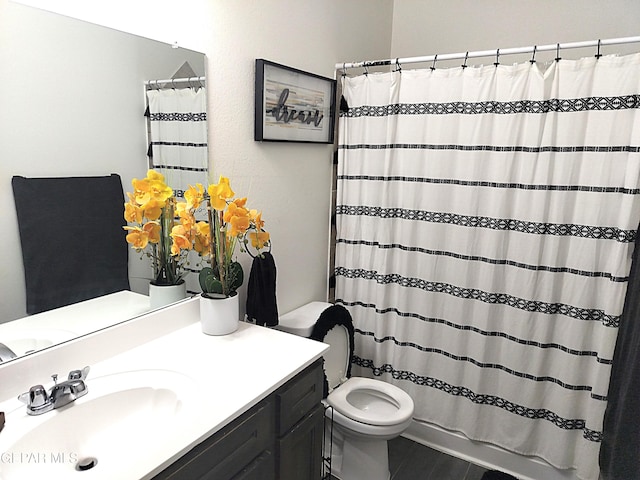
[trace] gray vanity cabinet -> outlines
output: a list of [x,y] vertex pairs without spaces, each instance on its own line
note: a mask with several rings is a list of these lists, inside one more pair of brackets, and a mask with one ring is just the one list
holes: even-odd
[[321,479],[322,440],[324,409],[321,403],[323,386],[323,373],[320,359],[292,379],[275,392],[190,451],[155,477],[154,480],[315,480]]
[[324,424],[324,408],[321,402],[322,398],[324,377],[320,360],[286,384],[275,393],[277,418],[276,463],[276,478],[280,480],[320,480],[322,467],[322,447]]

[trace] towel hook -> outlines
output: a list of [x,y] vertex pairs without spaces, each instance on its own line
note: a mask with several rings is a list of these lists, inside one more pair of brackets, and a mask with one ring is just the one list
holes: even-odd
[[499,47],[496,51],[496,62],[494,64],[496,67],[500,65],[499,60],[500,51]]
[[531,64],[535,64],[536,62],[535,57],[537,49],[537,45],[534,45],[533,50],[532,57],[530,61]]
[[555,61],[557,62],[561,60],[561,58],[559,54],[560,48],[560,43],[557,43],[556,54],[556,56]]
[[467,63],[469,52],[467,51],[464,58],[464,63],[460,66],[464,69],[467,68]]
[[433,71],[437,68],[435,67],[438,55],[436,53],[433,60],[432,66],[430,67],[431,71]]
[[602,56],[600,51],[601,47],[601,39],[598,39],[597,48],[597,54],[595,56],[596,59],[598,59]]

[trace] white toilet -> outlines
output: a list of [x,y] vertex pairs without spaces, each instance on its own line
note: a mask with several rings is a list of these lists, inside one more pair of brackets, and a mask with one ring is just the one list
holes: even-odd
[[[324,366],[326,381],[325,389],[328,394],[323,402],[327,405],[326,416],[333,419],[331,454],[331,474],[342,480],[388,480],[390,476],[388,461],[387,441],[401,434],[410,424],[414,409],[414,403],[409,395],[394,385],[378,380],[350,376],[351,360],[353,353],[353,327],[349,313],[344,307],[322,302],[312,302],[280,317],[277,329],[298,335],[319,340],[330,345],[330,349],[324,356]],[[325,447],[325,455],[330,452]]]

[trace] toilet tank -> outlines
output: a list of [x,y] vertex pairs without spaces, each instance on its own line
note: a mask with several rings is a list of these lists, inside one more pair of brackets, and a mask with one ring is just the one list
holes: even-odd
[[323,311],[332,305],[326,302],[314,301],[293,310],[279,317],[279,323],[276,329],[304,337],[309,337],[313,330],[315,324]]

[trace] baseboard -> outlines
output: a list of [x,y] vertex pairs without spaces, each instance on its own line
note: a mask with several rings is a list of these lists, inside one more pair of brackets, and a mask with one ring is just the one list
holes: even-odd
[[499,470],[509,474],[521,480],[578,480],[574,470],[559,470],[538,458],[519,455],[490,444],[470,440],[460,433],[449,431],[435,425],[414,420],[403,436],[426,446],[485,468]]

